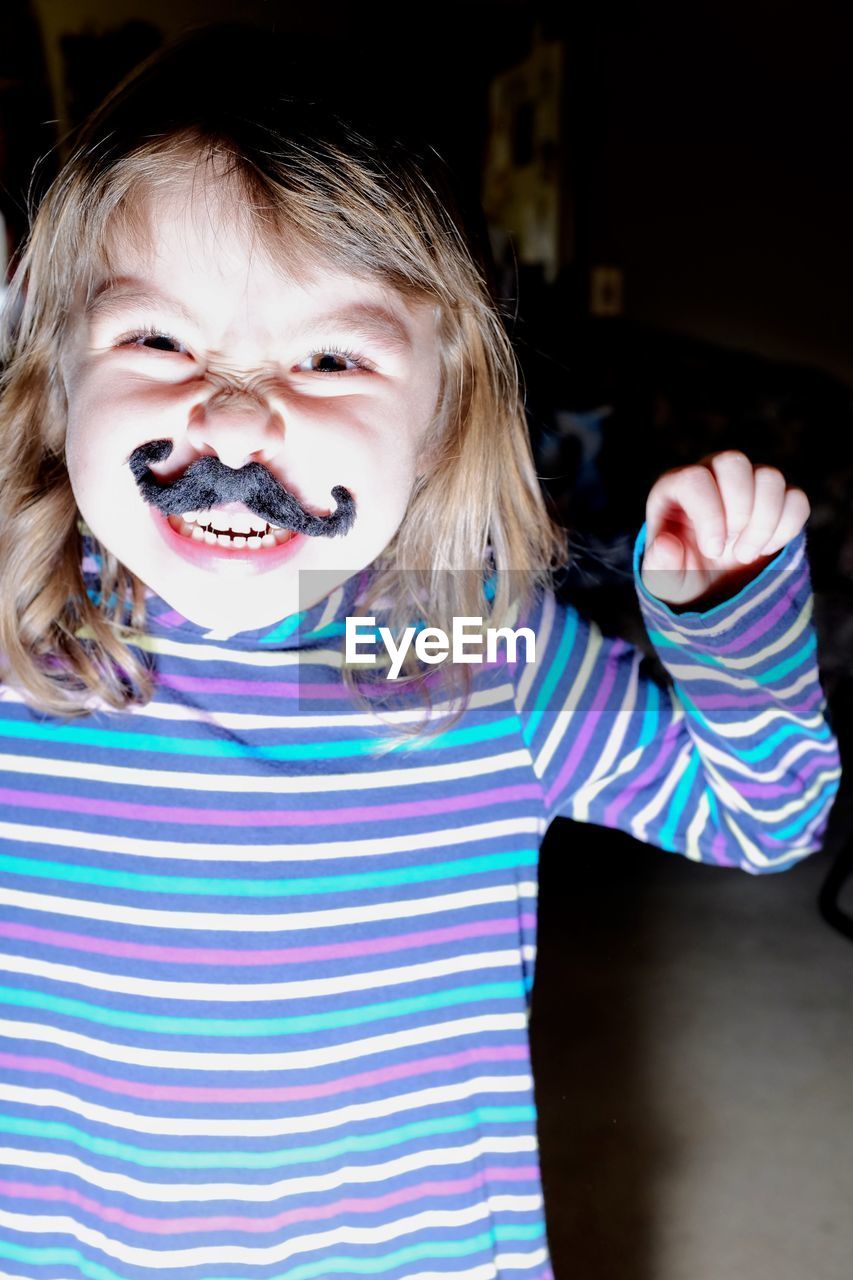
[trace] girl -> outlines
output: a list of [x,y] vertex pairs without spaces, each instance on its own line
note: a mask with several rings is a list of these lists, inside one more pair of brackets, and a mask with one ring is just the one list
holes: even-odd
[[[562,541],[547,519],[532,468],[512,353],[439,175],[392,139],[357,132],[313,102],[284,98],[259,60],[240,78],[231,45],[192,41],[141,72],[97,115],[41,207],[14,288],[0,446],[0,599],[5,688],[0,707],[0,1095],[0,1276],[72,1280],[310,1280],[373,1275],[391,1280],[538,1280],[549,1275],[526,1023],[535,956],[536,850],[554,815],[606,824],[694,859],[756,872],[782,870],[819,848],[840,772],[817,672],[804,532],[808,501],[777,472],[729,452],[665,475],[653,488],[635,550],[635,581],[650,636],[676,684],[664,689],[647,676],[640,653],[556,604],[546,585]],[[390,616],[449,629],[454,617],[523,618],[536,638],[535,659],[442,670],[422,661],[408,681],[431,696],[432,713],[402,705],[379,720],[342,680],[340,634],[365,601],[384,602]]]

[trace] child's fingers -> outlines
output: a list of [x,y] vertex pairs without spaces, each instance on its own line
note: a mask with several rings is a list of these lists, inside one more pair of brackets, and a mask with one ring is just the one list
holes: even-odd
[[785,494],[781,515],[774,530],[762,548],[760,554],[765,556],[774,555],[801,531],[809,517],[811,510],[808,497],[801,488],[789,488]]
[[745,526],[731,527],[731,534],[739,534],[733,548],[734,556],[743,563],[750,563],[758,558],[779,524],[785,503],[786,485],[785,478],[778,469],[766,466],[757,466],[754,472],[754,495],[751,514]]
[[647,538],[650,547],[669,521],[673,508],[679,509],[686,514],[702,553],[708,556],[719,555],[719,551],[710,548],[724,545],[726,532],[725,510],[714,474],[705,466],[697,464],[663,474],[652,488],[646,504]]
[[718,486],[725,515],[725,529],[722,544],[716,543],[716,556],[722,555],[726,545],[732,542],[749,524],[753,516],[756,496],[753,464],[747,456],[738,450],[727,450],[703,460],[712,470]]

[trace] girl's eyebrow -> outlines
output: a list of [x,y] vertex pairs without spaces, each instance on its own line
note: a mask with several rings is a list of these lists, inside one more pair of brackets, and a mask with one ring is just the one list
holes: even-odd
[[132,304],[153,308],[164,307],[179,315],[193,325],[197,325],[197,318],[179,301],[139,281],[125,277],[105,281],[96,289],[86,305],[85,312],[88,319],[96,315],[118,313],[124,305]]
[[[412,339],[406,324],[394,311],[380,303],[356,302],[329,311],[305,317],[294,337],[327,327],[347,328],[360,333],[368,339],[382,342],[387,346],[404,353],[411,351]],[[144,282],[125,277],[104,281],[94,292],[86,307],[86,317],[114,314],[129,304],[154,308],[164,307],[198,328],[198,319],[179,301],[149,286]]]

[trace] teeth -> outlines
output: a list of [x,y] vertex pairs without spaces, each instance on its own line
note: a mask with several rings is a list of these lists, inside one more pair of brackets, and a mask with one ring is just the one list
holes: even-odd
[[270,524],[261,518],[248,513],[234,512],[233,513],[208,510],[185,512],[182,518],[187,524],[200,526],[204,530],[209,530],[216,535],[238,535],[242,537],[255,536],[262,537],[271,530]]
[[[265,547],[274,547],[287,541],[293,536],[292,531],[277,528],[266,524],[265,532],[256,528],[245,533],[230,529],[226,533],[209,524],[210,512],[202,512],[168,517],[169,522],[176,531],[192,540],[212,546],[216,545],[233,549],[240,549],[247,547],[255,550]],[[192,514],[201,518],[191,521],[187,518]]]

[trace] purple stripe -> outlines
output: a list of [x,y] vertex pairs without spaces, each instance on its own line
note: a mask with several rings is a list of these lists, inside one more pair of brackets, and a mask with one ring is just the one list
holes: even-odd
[[676,755],[679,747],[680,724],[673,722],[668,727],[660,742],[658,751],[645,770],[638,775],[633,775],[630,782],[623,782],[619,796],[605,809],[601,822],[604,826],[618,826],[618,816],[635,798],[636,794],[644,789],[648,784],[661,783],[668,780],[671,774],[670,757]]
[[241,950],[158,946],[61,932],[23,924],[0,922],[0,936],[94,954],[154,962],[176,963],[189,966],[216,965],[228,968],[316,962],[334,959],[370,956],[438,945],[458,940],[516,934],[521,929],[535,928],[536,918],[532,913],[523,913],[516,918],[486,920],[405,934],[349,942],[298,947],[290,949]]
[[566,760],[556,779],[546,796],[546,804],[550,807],[556,797],[560,794],[577,768],[595,732],[601,712],[606,704],[615,683],[618,662],[621,657],[630,647],[627,643],[619,639],[615,639],[612,644],[605,672],[591,708],[583,720],[580,731],[574,739]]
[[540,798],[539,784],[528,783],[504,788],[494,788],[453,797],[375,805],[354,806],[343,809],[275,810],[241,810],[152,805],[42,792],[0,788],[0,802],[33,808],[116,818],[126,821],[168,822],[187,825],[242,827],[249,823],[258,826],[314,827],[384,821],[453,813]]
[[727,853],[727,842],[725,834],[721,830],[717,830],[714,835],[711,846],[711,852],[713,857],[718,865],[730,867],[737,865],[736,861]]
[[160,686],[184,692],[225,694],[239,696],[258,696],[295,699],[305,697],[351,699],[351,695],[344,685],[336,686],[298,681],[270,680],[263,679],[258,681],[210,677],[170,675],[166,673],[157,673],[156,683]]
[[42,1057],[24,1057],[0,1052],[0,1067],[21,1071],[27,1074],[44,1073],[72,1080],[108,1093],[160,1102],[235,1104],[251,1104],[292,1102],[338,1095],[354,1090],[373,1087],[434,1072],[450,1071],[482,1063],[490,1065],[516,1061],[529,1065],[527,1049],[525,1045],[507,1045],[500,1047],[481,1046],[452,1054],[438,1055],[312,1084],[260,1088],[238,1087],[197,1087],[146,1083],[102,1075],[59,1060]]
[[[761,614],[755,623],[737,637],[730,640],[726,643],[713,645],[714,654],[733,654],[749,648],[766,635],[783,616],[790,611],[791,604],[802,587],[806,574],[806,565],[805,560],[799,572],[795,574],[782,596],[768,612]],[[801,616],[799,610],[796,617]]]
[[[691,696],[691,700],[698,709],[705,711],[712,711],[724,709],[738,709],[754,706],[770,706],[770,696],[765,689],[749,694],[724,694]],[[798,703],[786,702],[776,694],[772,695],[778,706],[788,712],[795,713],[805,713],[819,704],[823,696],[823,690],[818,688],[802,701]]]
[[538,1183],[538,1170],[534,1164],[513,1168],[489,1166],[466,1178],[427,1181],[378,1196],[347,1197],[326,1205],[302,1206],[264,1218],[233,1215],[168,1219],[151,1218],[104,1205],[74,1188],[59,1186],[42,1186],[22,1182],[0,1181],[0,1195],[44,1202],[71,1204],[100,1220],[117,1224],[127,1229],[157,1235],[175,1235],[187,1233],[240,1232],[253,1235],[266,1234],[293,1225],[331,1219],[343,1214],[372,1214],[431,1197],[457,1197],[493,1184],[510,1183]]
[[802,792],[804,783],[815,773],[832,763],[823,756],[815,756],[806,764],[797,764],[797,772],[788,783],[744,782],[738,779],[732,783],[740,794],[745,797],[770,800],[792,795],[798,795]]

